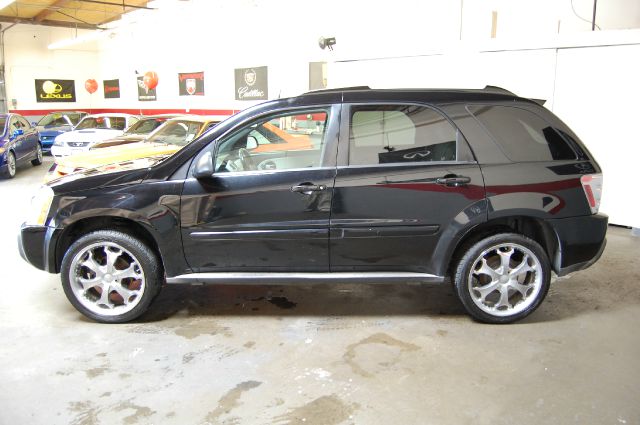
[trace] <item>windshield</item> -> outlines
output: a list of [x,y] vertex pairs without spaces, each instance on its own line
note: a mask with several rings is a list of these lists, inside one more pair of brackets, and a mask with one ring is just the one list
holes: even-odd
[[188,121],[167,121],[159,130],[146,140],[149,142],[162,143],[179,146],[184,146],[194,140],[205,123]]
[[126,126],[126,117],[87,117],[81,121],[75,129],[75,130],[90,129],[105,129],[124,130]]
[[43,117],[37,124],[39,126],[60,126],[69,125],[69,124],[64,115],[60,114],[50,114]]
[[144,135],[150,133],[157,128],[166,121],[166,118],[149,118],[147,119],[142,119],[136,123],[131,126],[131,127],[124,133],[128,135],[133,134],[137,134]]

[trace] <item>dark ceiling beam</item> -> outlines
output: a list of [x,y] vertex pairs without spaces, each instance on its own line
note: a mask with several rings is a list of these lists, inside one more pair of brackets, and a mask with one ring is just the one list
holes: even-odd
[[11,16],[4,16],[0,15],[0,22],[6,22],[20,24],[34,25],[38,25],[56,27],[70,28],[87,29],[92,30],[105,29],[98,25],[81,23],[82,22],[72,22],[60,21],[48,20],[36,21],[33,19],[13,17]]

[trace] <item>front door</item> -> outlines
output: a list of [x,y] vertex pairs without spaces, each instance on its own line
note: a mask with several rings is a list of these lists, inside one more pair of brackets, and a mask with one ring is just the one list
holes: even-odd
[[443,275],[442,265],[448,253],[449,243],[461,228],[472,222],[480,222],[486,219],[486,199],[481,171],[462,135],[443,114],[431,107],[416,105],[344,105],[340,146],[340,157],[335,186],[331,222],[330,271],[401,271]]
[[241,126],[208,147],[214,154],[214,175],[210,178],[202,179],[188,178],[185,183],[181,208],[183,245],[186,258],[194,272],[237,271],[328,271],[329,222],[334,183],[339,114],[340,106],[328,106],[287,111],[261,117]]

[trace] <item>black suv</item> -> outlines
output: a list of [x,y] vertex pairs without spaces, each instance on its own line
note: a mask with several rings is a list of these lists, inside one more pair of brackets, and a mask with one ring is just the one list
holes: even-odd
[[505,90],[489,87],[482,90],[376,90],[361,88],[322,91],[260,104],[231,117],[169,158],[154,158],[137,167],[94,169],[68,176],[43,187],[33,200],[33,216],[22,226],[20,240],[21,256],[38,268],[62,275],[62,285],[69,300],[81,313],[99,322],[125,322],[142,315],[164,284],[201,283],[409,282],[451,282],[468,313],[480,322],[507,323],[523,318],[539,307],[549,288],[552,269],[559,276],[590,266],[604,251],[607,217],[598,213],[602,183],[601,168],[570,128],[535,101],[520,98]]

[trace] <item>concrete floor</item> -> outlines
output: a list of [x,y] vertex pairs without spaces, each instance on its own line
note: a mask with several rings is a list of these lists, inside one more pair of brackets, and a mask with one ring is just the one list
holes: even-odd
[[601,261],[592,268],[555,282],[544,304],[530,318],[512,326],[491,326],[475,323],[464,314],[449,286],[369,285],[166,287],[142,321],[124,325],[100,325],[84,319],[66,300],[57,276],[38,271],[19,258],[15,235],[27,211],[29,199],[50,164],[39,167],[23,166],[14,180],[0,180],[2,236],[0,250],[3,295],[0,300],[0,424],[546,424],[640,424],[640,238],[630,236],[630,230],[610,227],[607,248]]

